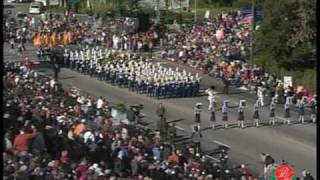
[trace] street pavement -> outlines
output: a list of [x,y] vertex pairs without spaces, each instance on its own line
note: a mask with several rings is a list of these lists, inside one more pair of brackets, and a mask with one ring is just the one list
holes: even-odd
[[[248,165],[255,175],[261,175],[263,171],[263,166],[259,159],[262,152],[270,154],[278,161],[284,160],[293,165],[297,175],[300,175],[302,170],[307,169],[316,177],[317,173],[316,168],[316,125],[310,123],[302,124],[285,125],[269,126],[266,125],[259,128],[249,127],[242,129],[235,127],[237,115],[237,107],[229,109],[229,123],[232,124],[229,129],[223,129],[218,126],[216,130],[209,129],[209,114],[207,110],[208,104],[207,96],[203,96],[192,98],[176,98],[159,100],[131,92],[126,89],[113,86],[90,77],[67,69],[62,69],[59,75],[59,81],[66,87],[74,86],[94,96],[102,96],[114,103],[123,103],[127,105],[138,103],[144,104],[144,108],[142,112],[147,116],[144,119],[150,123],[150,128],[154,128],[157,119],[155,111],[158,103],[162,102],[167,110],[167,120],[185,119],[184,120],[176,122],[176,126],[180,133],[189,136],[191,135],[191,127],[194,123],[193,107],[198,102],[202,102],[204,109],[201,115],[201,126],[203,135],[201,147],[207,151],[218,146],[214,141],[223,143],[231,147],[229,156],[231,164],[239,164],[243,163]],[[237,89],[232,88],[230,94],[226,95],[219,93],[217,96],[218,106],[221,106],[223,100],[230,100],[232,105],[237,106],[240,99],[246,99],[248,108],[245,109],[245,117],[247,126],[252,125],[253,105],[256,98],[252,95]],[[4,44],[4,61],[9,61],[22,60],[26,55],[30,59],[35,59],[35,49],[31,45],[27,45],[27,51],[20,59],[15,52],[9,52],[8,44]],[[204,89],[210,85],[216,85],[218,93],[222,87],[220,82],[214,80],[203,74],[199,74],[204,78],[200,87]],[[269,107],[263,107],[260,111],[260,119],[266,123],[269,119]],[[283,113],[283,105],[276,108],[277,121],[282,121]],[[46,68],[41,70],[43,74],[49,75],[53,74],[52,70]],[[221,111],[217,113],[217,123],[222,125]],[[292,112],[292,120],[296,121],[299,115],[295,112]],[[309,120],[309,113],[305,118]],[[165,61],[161,62],[170,66]]]
[[[18,12],[26,13],[27,14],[36,18],[36,19],[40,17],[40,15],[33,14],[29,14],[29,7],[31,3],[30,2],[22,3],[8,3],[7,0],[4,0],[3,5],[4,3],[4,7],[3,12],[4,13],[9,9],[12,11],[12,15],[14,15]],[[80,20],[88,20],[88,15],[86,14],[75,14],[76,18],[78,18]],[[51,12],[54,14],[58,14],[63,16],[63,13]],[[13,6],[14,6],[14,8],[7,8],[8,5]],[[50,8],[48,11],[50,12]]]

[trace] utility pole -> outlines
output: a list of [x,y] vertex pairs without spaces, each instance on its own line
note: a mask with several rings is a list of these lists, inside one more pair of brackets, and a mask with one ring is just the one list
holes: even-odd
[[160,14],[161,16],[160,11],[160,0],[157,0],[156,9],[156,24],[160,24]]
[[182,4],[181,1],[183,0],[180,0],[180,26],[182,23]]
[[117,10],[116,8],[116,13],[118,17],[121,17],[121,8],[122,4],[121,0],[116,0],[117,5],[116,3],[117,8],[116,6]]
[[197,18],[197,0],[195,0],[195,10],[194,21],[196,24]]
[[254,42],[253,44],[254,38],[255,22],[255,0],[252,0],[252,25],[251,34],[250,49],[250,63],[253,69],[254,63],[254,51],[253,53],[254,49]]

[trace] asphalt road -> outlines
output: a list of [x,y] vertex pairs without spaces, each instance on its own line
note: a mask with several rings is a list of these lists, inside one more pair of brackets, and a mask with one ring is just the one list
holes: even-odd
[[[36,20],[40,18],[40,15],[34,14],[29,14],[29,7],[31,3],[30,2],[24,3],[8,3],[7,0],[4,0],[4,6],[3,13],[6,13],[8,9],[12,11],[12,14],[14,17],[17,12],[21,12],[27,14],[29,15],[27,16],[35,17]],[[85,14],[75,14],[76,18],[80,20],[88,20],[88,16]],[[55,13],[53,14],[58,14],[62,16],[63,16],[63,13]],[[48,11],[50,11],[49,9]]]
[[[201,116],[201,126],[203,130],[202,147],[207,150],[217,147],[213,140],[221,142],[230,146],[231,148],[229,156],[231,160],[230,162],[240,164],[242,163],[249,164],[249,168],[257,175],[261,174],[263,170],[263,166],[259,160],[259,156],[262,152],[270,154],[277,160],[285,160],[294,165],[294,170],[299,176],[302,170],[307,169],[316,177],[317,173],[316,168],[316,125],[310,123],[302,124],[267,126],[263,126],[259,128],[249,127],[242,129],[231,127],[227,129],[220,129],[219,127],[215,130],[205,127],[209,127],[209,114],[206,110],[208,103],[207,97],[185,98],[158,100],[130,92],[127,89],[115,87],[84,75],[63,68],[60,74],[60,80],[64,86],[75,86],[82,90],[95,96],[105,96],[109,101],[117,103],[123,103],[128,105],[136,103],[140,103],[144,104],[144,108],[142,112],[146,115],[145,120],[151,122],[150,127],[154,127],[156,119],[155,112],[158,103],[161,102],[166,106],[168,120],[173,120],[183,118],[184,120],[176,123],[181,132],[186,135],[190,135],[194,119],[193,110],[194,104],[201,101],[204,105],[204,110]],[[247,93],[233,89],[230,95],[219,94],[217,97],[218,105],[221,105],[223,100],[227,99],[231,101],[232,105],[238,105],[240,99],[247,99],[248,108],[244,111],[247,125],[252,124],[252,108],[255,97]],[[4,44],[4,61],[20,60],[25,57],[18,58],[16,53],[8,51],[8,45]],[[237,108],[233,108],[229,110],[229,123],[236,124]],[[205,76],[203,86],[214,84],[218,87],[218,92],[221,87],[220,83]],[[267,122],[269,113],[268,107],[264,107],[260,112],[260,117],[263,122]],[[31,59],[35,59],[35,49],[27,46],[28,51],[24,54]],[[282,121],[283,113],[282,106],[277,108],[276,113],[279,121]],[[222,125],[221,116],[221,112],[217,112],[217,123]],[[42,69],[44,74],[52,74],[52,70]],[[297,113],[292,112],[292,121],[297,120]],[[310,119],[308,113],[306,120]]]

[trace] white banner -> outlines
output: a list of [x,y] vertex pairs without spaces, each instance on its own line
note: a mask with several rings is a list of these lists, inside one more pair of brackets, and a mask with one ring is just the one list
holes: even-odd
[[210,12],[211,11],[207,10],[206,11],[204,18],[209,19],[210,17]]
[[284,84],[283,82],[284,88],[288,88],[286,87],[290,86],[292,87],[293,85],[292,80],[292,76],[284,76],[283,80]]

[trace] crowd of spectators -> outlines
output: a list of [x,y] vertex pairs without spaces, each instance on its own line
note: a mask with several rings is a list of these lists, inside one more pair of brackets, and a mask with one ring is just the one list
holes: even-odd
[[[110,105],[107,100],[101,97],[96,100],[92,96],[87,96],[68,90],[64,90],[54,79],[40,75],[35,71],[20,63],[6,63],[4,70],[4,116],[3,114],[5,135],[3,158],[4,178],[11,179],[77,179],[81,180],[90,179],[115,179],[119,178],[138,179],[211,179],[221,178],[220,165],[210,162],[196,151],[192,145],[182,149],[178,149],[167,143],[160,132],[149,134],[134,127],[123,124],[114,124],[110,115]],[[238,173],[238,177],[244,174]]]
[[211,19],[197,24],[192,24],[184,25],[178,30],[172,30],[165,33],[165,45],[167,45],[167,49],[163,52],[163,56],[172,60],[184,63],[190,66],[206,71],[212,68],[213,64],[218,64],[223,61],[227,62],[231,62],[234,60],[244,60],[248,55],[248,49],[250,41],[250,37],[248,28],[243,20],[244,17],[232,11],[230,12],[220,14]]
[[[221,161],[227,157],[225,153],[220,158],[220,163],[212,162],[206,155],[202,153],[193,141],[182,148],[170,143],[175,142],[160,130],[150,133],[134,126],[121,123],[115,124],[111,115],[111,106],[107,99],[100,97],[96,99],[92,97],[70,89],[64,89],[52,78],[40,75],[26,64],[18,63],[5,63],[3,79],[4,83],[3,94],[4,102],[3,117],[4,125],[3,178],[8,179],[76,179],[80,180],[99,179],[186,179],[202,180],[239,178],[254,179],[245,164],[231,168]],[[275,160],[267,161],[266,155],[262,155],[266,169],[269,164],[275,164]],[[303,171],[303,179],[313,178],[309,172]],[[263,174],[268,175],[267,171]]]
[[277,102],[286,103],[283,101],[290,93],[299,99],[303,96],[307,96],[310,101],[314,94],[306,89],[302,92],[289,86],[283,86],[285,85],[281,77],[266,72],[265,69],[253,66],[248,63],[250,51],[251,34],[250,29],[251,27],[247,17],[238,12],[230,11],[229,12],[221,13],[198,24],[192,24],[182,25],[180,29],[167,29],[164,34],[163,44],[165,48],[162,52],[162,57],[167,60],[186,65],[206,73],[215,78],[221,79],[233,86],[246,90],[258,95],[258,89],[263,89],[264,96],[268,96],[270,99],[275,96],[280,98]]
[[[158,35],[154,28],[152,28],[146,32],[141,32],[137,33],[131,30],[131,28],[134,29],[135,23],[132,19],[126,18],[122,18],[108,19],[100,24],[102,25],[96,27],[93,22],[89,21],[80,21],[76,19],[72,19],[68,21],[64,19],[53,16],[48,17],[40,21],[38,28],[34,30],[34,39],[37,39],[36,45],[40,45],[45,46],[49,44],[51,48],[61,44],[74,44],[82,46],[86,45],[93,46],[99,45],[108,48],[112,48],[118,50],[128,50],[136,52],[140,52],[150,50],[152,50],[153,46],[158,40]],[[40,37],[45,37],[42,39],[48,39],[48,41],[52,40],[53,42],[43,42]]]

